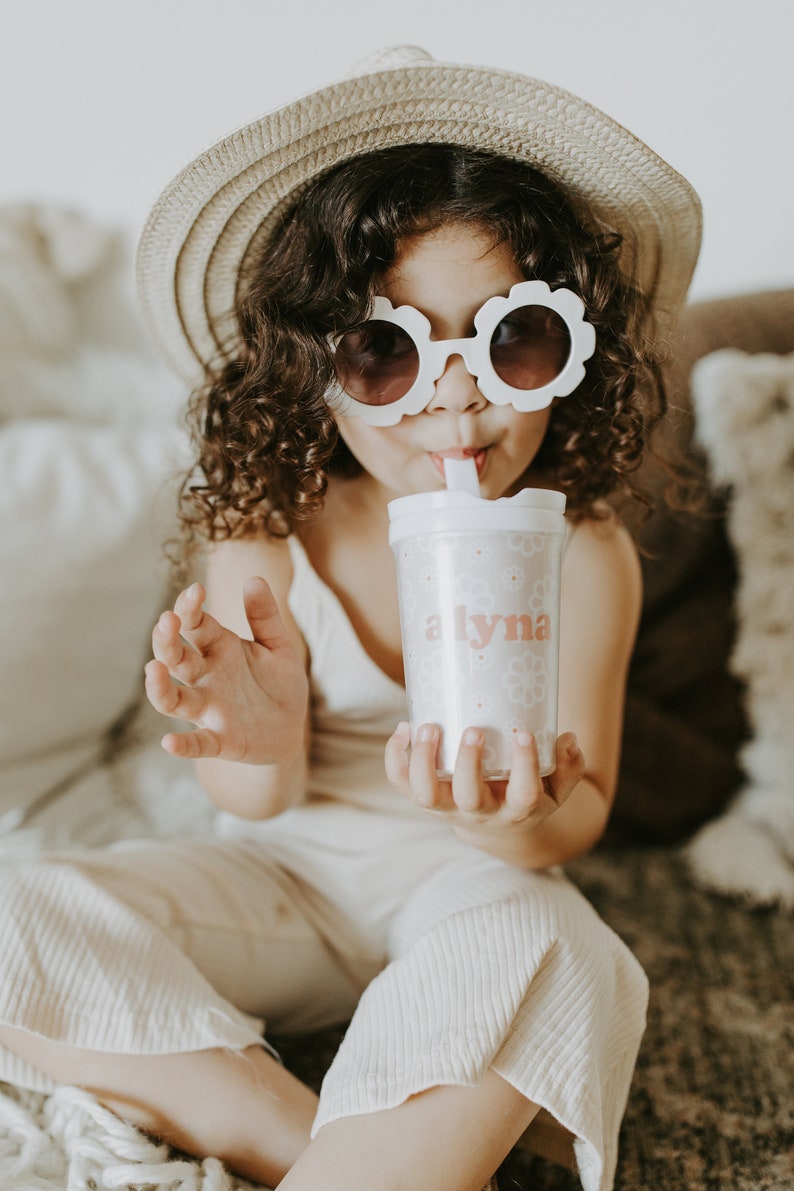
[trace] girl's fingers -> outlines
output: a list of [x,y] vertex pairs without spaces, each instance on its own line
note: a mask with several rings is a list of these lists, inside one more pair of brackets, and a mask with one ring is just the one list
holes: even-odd
[[224,634],[227,630],[213,617],[202,608],[207,595],[202,585],[197,582],[179,594],[174,605],[174,613],[179,618],[181,635],[201,654],[208,652]]
[[271,650],[289,645],[284,624],[276,601],[268,584],[260,577],[253,577],[246,581],[243,591],[244,607],[253,638],[257,643]]
[[144,669],[146,694],[155,709],[164,714],[170,714],[170,709],[176,706],[177,700],[177,689],[172,682],[167,665],[161,659],[156,659],[147,663]]
[[540,776],[537,743],[532,733],[519,733],[515,741],[509,781],[485,782],[482,776],[485,735],[481,728],[467,728],[463,735],[456,760],[452,782],[437,779],[436,760],[440,732],[436,725],[424,725],[418,729],[412,748],[408,724],[400,724],[386,746],[385,763],[388,780],[423,808],[469,816],[481,823],[489,821],[496,827],[524,823],[541,810],[544,817],[554,809],[552,804],[561,804],[583,776],[585,764],[573,733],[565,733],[556,744],[556,771],[545,779]]
[[180,593],[175,602],[174,611],[164,611],[156,623],[152,636],[152,642],[155,659],[164,663],[172,675],[182,683],[189,685],[196,684],[206,671],[204,656],[226,631],[214,618],[204,611],[203,604],[206,597],[202,584],[195,583]]
[[446,779],[440,780],[437,774],[437,757],[440,740],[440,728],[434,724],[424,724],[418,728],[412,745],[409,766],[409,781],[411,797],[416,804],[426,809],[441,812],[446,812],[455,809],[450,781]]
[[409,724],[403,722],[399,724],[386,746],[385,755],[385,767],[388,780],[416,804],[424,809],[434,811],[446,811],[454,808],[448,782],[440,782],[436,773],[436,755],[440,730],[434,725],[423,725],[418,731],[412,746]]
[[440,787],[436,771],[436,760],[439,741],[439,728],[432,724],[424,724],[418,728],[412,745],[409,766],[409,783],[413,800],[418,805],[427,809],[441,809]]
[[205,670],[203,655],[186,643],[181,634],[182,626],[179,616],[175,612],[165,611],[160,617],[155,625],[152,635],[152,646],[155,659],[165,665],[170,673],[181,682],[190,685],[196,683],[202,676]]
[[515,736],[511,765],[511,773],[505,789],[505,810],[512,821],[522,821],[528,818],[537,807],[543,793],[543,787],[540,775],[536,740],[532,733],[520,732]]
[[177,685],[173,680],[168,666],[158,658],[146,664],[145,670],[145,688],[148,699],[154,708],[161,713],[170,717],[195,722],[200,718],[204,711],[205,699],[203,693],[191,687]]
[[482,777],[483,752],[485,744],[485,734],[481,728],[469,727],[463,733],[457,755],[452,783],[452,793],[455,805],[463,812],[475,814],[489,813],[495,809],[496,803],[491,790]]
[[546,785],[550,795],[560,805],[585,774],[586,762],[574,733],[568,731],[558,738],[556,745],[556,767],[554,772],[545,779]]
[[394,786],[404,792],[410,792],[408,750],[410,743],[410,728],[406,722],[400,722],[387,742],[384,755],[385,769],[387,780]]
[[[536,739],[529,733],[519,733],[514,745],[511,776],[505,791],[505,810],[512,821],[519,822],[529,818],[542,807],[546,800],[557,806],[561,805],[584,775],[585,762],[574,733],[568,732],[559,737],[556,743],[554,772],[544,778],[540,776]],[[547,812],[553,811],[553,806],[547,806]]]
[[187,588],[180,591],[175,601],[174,610],[180,618],[186,625],[200,616],[203,604],[206,597],[206,591],[200,582],[195,582]]
[[169,733],[160,741],[163,749],[173,755],[183,759],[193,759],[217,757],[220,753],[220,741],[217,735],[209,730],[201,729],[182,733]]

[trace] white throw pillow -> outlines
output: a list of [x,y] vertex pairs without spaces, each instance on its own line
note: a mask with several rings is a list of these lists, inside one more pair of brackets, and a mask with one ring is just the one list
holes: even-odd
[[137,425],[104,425],[50,418],[26,418],[0,425],[0,817],[0,830],[9,830],[19,822],[25,810],[44,800],[102,757],[106,731],[139,696],[152,624],[164,604],[168,579],[161,543],[175,532],[175,475],[184,463],[184,435],[169,419]]

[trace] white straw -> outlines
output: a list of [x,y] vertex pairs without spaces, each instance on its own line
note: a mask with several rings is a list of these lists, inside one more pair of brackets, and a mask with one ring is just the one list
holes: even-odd
[[444,458],[444,468],[446,485],[448,490],[464,491],[476,496],[481,495],[476,462],[473,456],[460,459],[452,458]]

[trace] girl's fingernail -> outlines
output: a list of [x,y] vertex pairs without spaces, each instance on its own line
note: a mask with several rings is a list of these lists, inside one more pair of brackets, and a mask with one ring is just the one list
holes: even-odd
[[470,727],[464,731],[462,740],[464,745],[471,746],[480,746],[483,742],[484,738],[481,729]]
[[423,743],[429,743],[434,740],[436,733],[435,725],[425,724],[419,728],[417,735],[418,742]]
[[516,736],[516,743],[522,747],[527,747],[531,746],[533,739],[532,735],[528,732],[524,731],[519,731]]
[[577,739],[574,737],[572,742],[568,745],[567,752],[569,759],[574,760],[578,757],[580,752]]

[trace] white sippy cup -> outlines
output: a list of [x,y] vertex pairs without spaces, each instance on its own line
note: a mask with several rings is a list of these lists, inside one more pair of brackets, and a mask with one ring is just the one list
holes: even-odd
[[469,726],[480,726],[485,733],[484,776],[489,779],[509,776],[514,738],[521,731],[531,731],[537,740],[541,775],[553,772],[557,723],[560,566],[565,533],[565,495],[555,491],[526,488],[513,497],[489,500],[480,497],[474,460],[446,461],[447,489],[401,497],[389,503],[390,543],[396,557],[402,640],[411,733],[424,723],[435,723],[442,729],[436,768],[440,777],[451,777],[462,733]]

